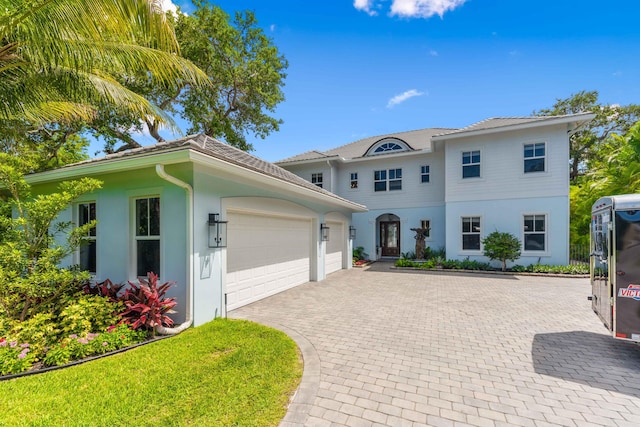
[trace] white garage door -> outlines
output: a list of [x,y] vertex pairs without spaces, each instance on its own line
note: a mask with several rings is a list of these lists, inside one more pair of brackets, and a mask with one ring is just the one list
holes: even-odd
[[343,263],[344,237],[344,232],[343,223],[331,222],[327,222],[327,224],[330,228],[330,238],[327,244],[326,248],[325,269],[325,273],[328,274],[342,269]]
[[309,281],[310,275],[311,221],[295,218],[286,218],[234,212],[229,212],[228,218],[227,275],[227,309],[231,310],[253,302]]

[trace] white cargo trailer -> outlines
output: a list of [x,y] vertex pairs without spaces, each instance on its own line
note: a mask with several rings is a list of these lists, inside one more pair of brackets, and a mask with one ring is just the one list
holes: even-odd
[[592,291],[591,299],[593,309],[614,337],[619,339],[640,342],[640,193],[599,198],[592,207],[590,239],[590,272]]

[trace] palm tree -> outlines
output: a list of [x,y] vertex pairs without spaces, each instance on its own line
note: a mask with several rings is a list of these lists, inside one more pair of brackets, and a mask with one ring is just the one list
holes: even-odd
[[141,96],[125,88],[119,81],[136,78],[148,79],[161,86],[172,86],[178,84],[207,85],[207,75],[190,62],[180,57],[179,49],[172,26],[162,11],[158,0],[0,0],[0,121],[5,123],[16,121],[36,126],[45,123],[93,119],[96,105],[108,105],[139,117],[154,116],[167,118],[164,114]]

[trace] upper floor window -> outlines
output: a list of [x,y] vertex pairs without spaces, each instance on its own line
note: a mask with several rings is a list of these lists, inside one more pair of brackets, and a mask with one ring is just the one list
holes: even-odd
[[[85,236],[85,241],[78,250],[78,263],[81,269],[89,272],[95,276],[97,269],[97,240],[96,227],[92,227]],[[86,203],[81,203],[77,205],[77,226],[84,226],[92,221],[96,220],[96,202],[88,202]]]
[[311,180],[312,183],[321,188],[323,188],[323,173],[312,173]]
[[402,190],[402,168],[394,169],[374,171],[374,189],[376,192],[381,191],[385,191]]
[[480,235],[481,231],[480,222],[480,217],[462,217],[462,250],[480,250]]
[[479,149],[474,151],[468,151],[462,152],[462,177],[467,178],[480,177],[480,153]]
[[392,142],[387,142],[389,143],[384,143],[377,147],[374,151],[374,153],[379,153],[393,151],[400,151],[404,149],[403,147],[396,143]]
[[538,214],[536,215],[524,215],[524,251],[546,251],[546,215],[542,214]]
[[411,150],[411,147],[399,138],[388,137],[377,141],[369,147],[365,155],[367,156],[385,154],[391,153]]
[[357,189],[358,187],[358,173],[350,173],[350,188],[353,189]]
[[524,173],[539,172],[545,172],[545,160],[546,156],[545,143],[536,143],[532,144],[524,144]]
[[427,165],[423,165],[425,166],[421,166],[421,181],[422,183],[426,183],[430,182],[430,167]]
[[160,197],[149,197],[147,198],[140,198],[135,200],[135,229],[134,244],[136,264],[135,268],[136,276],[146,276],[150,272],[160,275]]

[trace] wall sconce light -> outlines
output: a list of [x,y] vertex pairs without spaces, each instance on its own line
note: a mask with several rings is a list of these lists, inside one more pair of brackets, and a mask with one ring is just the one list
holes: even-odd
[[219,221],[219,214],[214,214],[210,213],[208,219],[208,248],[223,248],[227,246],[227,221]]
[[321,223],[320,226],[321,240],[324,241],[329,241],[329,233],[330,229],[325,223]]
[[355,240],[356,238],[356,228],[353,226],[349,226],[349,239],[351,240]]

